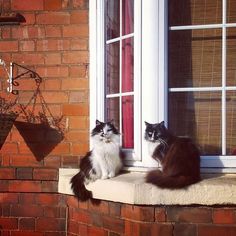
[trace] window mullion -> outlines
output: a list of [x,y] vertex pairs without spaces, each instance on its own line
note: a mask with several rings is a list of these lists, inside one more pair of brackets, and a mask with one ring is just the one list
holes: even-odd
[[[122,65],[122,55],[123,57],[122,52],[122,22],[123,24],[122,19],[122,0],[120,0],[120,36],[119,40],[120,42],[119,49],[120,51],[119,56],[120,54],[119,62],[120,66],[119,71],[119,92],[121,95],[122,91],[122,73],[123,75],[122,70],[123,70]],[[122,124],[122,115],[123,117],[122,110],[122,96],[119,96],[119,114],[120,132],[121,134],[123,129]],[[121,138],[121,146],[123,145],[122,140]]]
[[226,15],[227,11],[226,0],[223,0],[222,5],[223,3],[222,12],[222,24],[223,22],[222,31],[222,155],[226,155]]

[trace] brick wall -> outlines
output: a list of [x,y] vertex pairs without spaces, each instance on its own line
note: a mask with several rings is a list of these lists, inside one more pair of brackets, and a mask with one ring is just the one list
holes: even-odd
[[66,197],[66,202],[68,206],[68,212],[69,216],[68,225],[68,236],[120,236],[207,236],[211,235],[218,236],[223,236],[236,235],[236,207],[226,207],[189,206],[185,207],[177,206],[141,206],[102,201],[99,206],[95,206],[90,203],[79,203],[72,197]]
[[[14,125],[0,151],[0,235],[44,236],[65,235],[66,227],[66,207],[61,196],[57,194],[58,172],[59,167],[77,167],[80,157],[88,151],[89,114],[88,97],[88,30],[88,0],[5,0],[1,2],[5,14],[15,12],[22,14],[27,21],[20,25],[0,26],[0,57],[9,65],[10,61],[24,66],[38,73],[43,78],[40,89],[48,107],[54,117],[63,115],[63,120],[66,131],[64,139],[47,155],[39,160],[32,151],[20,132]],[[2,67],[0,67],[0,96],[12,101],[17,98],[20,104],[26,105],[36,89],[36,82],[27,75],[18,80],[20,86],[14,87],[20,94],[10,96],[6,93],[7,83],[7,77]],[[44,143],[40,148],[40,152],[48,142],[36,135],[36,130],[32,130],[31,141]],[[35,113],[42,110],[39,100],[36,100]],[[23,71],[16,69],[15,74]],[[28,107],[32,110],[32,102]]]
[[[69,236],[101,236],[117,236],[176,235],[183,236],[236,235],[236,207],[204,207],[196,206],[192,207],[138,206],[102,201],[100,205],[95,206],[90,203],[79,203],[71,196],[57,194],[58,172],[59,167],[77,167],[79,160],[88,150],[89,111],[88,100],[88,36],[88,0],[3,0],[3,6],[4,12],[19,12],[25,17],[26,23],[16,26],[0,26],[0,57],[8,63],[12,61],[30,68],[38,73],[43,79],[40,88],[44,98],[53,115],[58,116],[63,115],[66,121],[66,129],[65,138],[47,155],[38,161],[19,131],[14,125],[0,151],[0,236],[65,236],[67,231]],[[17,97],[21,104],[27,104],[35,90],[36,86],[35,81],[30,78],[22,78],[15,89],[19,90],[19,96],[6,94],[7,80],[4,70],[0,66],[0,96],[12,101]],[[36,141],[43,141],[33,132],[31,138]],[[36,103],[36,111],[40,110],[40,104]]]

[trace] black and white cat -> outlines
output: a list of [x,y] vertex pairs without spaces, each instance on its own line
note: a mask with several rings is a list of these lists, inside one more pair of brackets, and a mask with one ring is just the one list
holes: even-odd
[[152,157],[160,163],[162,167],[162,170],[157,169],[149,172],[146,177],[146,182],[150,183],[162,188],[166,188],[175,189],[182,188],[200,181],[200,154],[198,149],[195,145],[190,138],[180,137],[175,136],[171,134],[169,130],[165,126],[164,121],[156,124],[150,124],[146,122],[145,139],[150,145],[152,148]]
[[96,125],[91,134],[91,138],[93,149],[89,152],[81,159],[79,167],[79,171],[76,175],[72,177],[71,182],[71,187],[76,197],[81,201],[85,201],[92,198],[92,192],[86,189],[85,185],[98,179],[104,179],[111,178],[118,174],[122,167],[122,162],[120,146],[120,135],[118,131],[112,123],[113,122],[108,122],[104,123],[96,120]]

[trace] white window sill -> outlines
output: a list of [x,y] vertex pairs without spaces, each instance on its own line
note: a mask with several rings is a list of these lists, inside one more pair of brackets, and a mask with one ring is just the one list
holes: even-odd
[[[154,205],[184,205],[199,204],[203,205],[228,204],[236,204],[236,174],[208,175],[204,175],[202,181],[185,189],[177,190],[160,189],[150,184],[145,183],[144,180],[145,173],[139,172],[131,172],[122,174],[111,179],[103,180],[99,180],[86,186],[87,188],[93,192],[93,198],[131,204]],[[59,193],[74,195],[73,194],[70,187],[70,178],[79,171],[76,169],[62,169],[59,170],[59,184],[58,189]]]

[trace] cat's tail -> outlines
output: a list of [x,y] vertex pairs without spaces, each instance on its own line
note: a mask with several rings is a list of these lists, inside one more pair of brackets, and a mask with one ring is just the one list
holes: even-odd
[[71,188],[74,193],[76,197],[79,201],[86,201],[92,198],[92,192],[86,189],[84,182],[85,182],[85,178],[84,173],[80,171],[80,172],[75,175],[72,177],[70,182],[71,184]]
[[182,175],[176,176],[167,176],[163,174],[164,173],[159,170],[155,170],[149,172],[146,177],[146,182],[149,183],[150,183],[161,188],[178,189],[186,187],[199,181],[200,181],[200,178],[195,178],[191,176],[180,176]]

